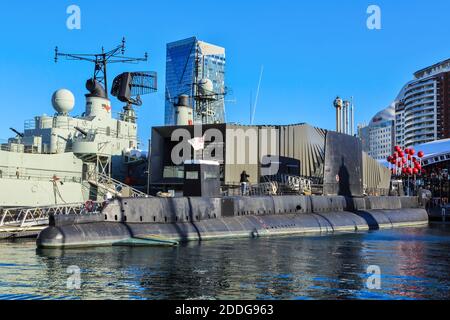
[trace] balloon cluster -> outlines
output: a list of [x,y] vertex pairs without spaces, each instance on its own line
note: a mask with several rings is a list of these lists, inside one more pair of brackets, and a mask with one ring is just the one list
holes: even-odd
[[403,150],[398,146],[396,146],[393,155],[389,156],[387,159],[391,171],[393,175],[401,176],[402,175],[409,176],[413,176],[420,175],[426,171],[422,168],[422,159],[424,156],[424,152],[421,151],[417,153],[417,158],[416,155],[416,151],[411,148],[407,148]]

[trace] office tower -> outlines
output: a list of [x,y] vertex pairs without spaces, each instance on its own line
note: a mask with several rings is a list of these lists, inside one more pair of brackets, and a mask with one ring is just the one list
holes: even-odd
[[225,123],[225,108],[224,97],[226,93],[225,84],[225,49],[221,47],[200,41],[195,37],[185,39],[167,44],[166,76],[165,109],[165,125],[176,125],[176,107],[179,95],[187,95],[189,98],[189,105],[193,110],[193,121],[195,124],[202,123]]

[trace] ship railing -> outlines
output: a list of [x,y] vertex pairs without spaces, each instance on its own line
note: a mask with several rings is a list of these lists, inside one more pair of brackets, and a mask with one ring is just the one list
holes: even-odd
[[94,202],[88,206],[84,203],[65,204],[50,206],[32,207],[10,208],[0,209],[0,227],[17,227],[22,228],[46,225],[49,223],[49,217],[55,215],[79,215],[96,212],[100,210],[102,204]]
[[264,181],[267,183],[277,183],[278,187],[277,194],[310,194],[312,189],[313,181],[312,179],[304,177],[286,174],[278,174],[271,176],[263,176]]
[[[262,182],[257,184],[248,185],[245,196],[261,196],[280,195],[299,194],[297,195],[306,194],[311,194],[313,187],[313,180],[304,177],[282,174],[271,176],[262,176]],[[240,186],[233,186],[235,187],[230,187],[221,194],[224,196],[235,196],[242,195],[242,190]]]
[[137,140],[137,136],[135,135],[131,135],[122,133],[118,133],[118,131],[114,129],[100,128],[94,128],[96,129],[92,129],[86,130],[88,135],[86,136],[79,134],[78,135],[74,137],[74,141],[84,141],[91,142],[95,141],[97,135],[102,135],[119,139],[124,139]]
[[28,145],[16,144],[15,148],[14,146],[13,148],[9,142],[5,143],[1,143],[0,141],[0,150],[3,151],[13,152],[17,153],[34,154],[41,154],[41,152],[38,152],[38,151],[37,147],[30,146]]
[[[17,169],[17,167],[0,166],[0,178],[7,179],[19,180],[38,181],[46,181],[50,182],[57,181],[65,183],[73,182],[76,183],[82,183],[82,178],[74,171],[72,176],[69,172],[61,172],[42,169],[39,171],[44,173],[42,174],[27,173],[25,168],[21,168]],[[57,180],[54,180],[56,176]]]
[[279,187],[278,183],[274,182],[265,182],[257,184],[247,186],[245,194],[242,194],[242,190],[241,186],[229,186],[222,192],[222,196],[243,196],[241,195],[250,196],[260,196],[277,195],[278,193]]
[[382,188],[375,188],[373,187],[371,188],[364,186],[363,191],[364,194],[370,196],[388,196],[390,192],[390,189]]
[[28,119],[30,120],[25,120],[24,123],[24,130],[35,130],[36,128],[36,120],[34,119]]

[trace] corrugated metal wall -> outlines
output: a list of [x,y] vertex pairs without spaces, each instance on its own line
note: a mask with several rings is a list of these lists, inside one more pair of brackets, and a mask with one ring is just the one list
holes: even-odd
[[280,132],[280,147],[279,156],[288,157],[300,160],[301,166],[301,170],[300,174],[304,176],[322,176],[323,165],[324,159],[325,131],[306,124],[301,125],[283,126],[279,128]]
[[[227,129],[248,131],[249,130],[258,130],[257,154],[259,162],[264,157],[269,155],[274,156],[288,157],[300,160],[301,165],[300,174],[304,176],[310,176],[319,177],[323,176],[324,151],[325,139],[325,130],[319,129],[306,124],[298,124],[300,125],[280,126],[249,126],[227,125]],[[245,170],[250,176],[251,183],[258,183],[260,172],[259,164],[249,163],[229,163],[226,160],[225,171],[225,184],[239,184],[240,173]],[[248,143],[245,148],[245,153],[246,159],[249,159],[249,147]],[[226,145],[230,148],[229,140],[231,136],[227,132]],[[237,152],[237,146],[233,145],[235,155]],[[272,144],[273,137],[275,143]],[[230,150],[226,150],[227,155]],[[253,151],[255,146],[252,146]]]
[[389,169],[383,166],[377,161],[368,155],[367,153],[363,152],[363,186],[367,193],[375,195],[385,195],[389,192],[391,177],[391,173]]

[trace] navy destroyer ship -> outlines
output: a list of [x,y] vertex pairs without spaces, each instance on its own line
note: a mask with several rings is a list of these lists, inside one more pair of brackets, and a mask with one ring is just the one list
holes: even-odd
[[[97,54],[65,54],[56,49],[55,62],[60,58],[71,60],[86,61],[94,64],[94,75],[86,81],[85,110],[80,116],[71,116],[75,103],[74,95],[67,89],[56,90],[51,99],[55,112],[53,116],[43,115],[26,122],[23,131],[12,129],[16,135],[0,145],[0,208],[31,207],[71,204],[102,200],[106,194],[119,195],[131,195],[137,191],[127,185],[133,183],[130,173],[131,168],[137,168],[141,171],[145,170],[147,161],[145,153],[140,150],[134,106],[142,104],[141,95],[157,91],[157,76],[155,72],[124,72],[114,79],[110,93],[107,80],[107,65],[114,63],[132,63],[147,60],[147,55],[143,58],[131,58],[124,56],[125,39],[122,44],[110,51],[103,50]],[[110,94],[116,98],[124,105],[123,109],[117,116],[113,115]]]

